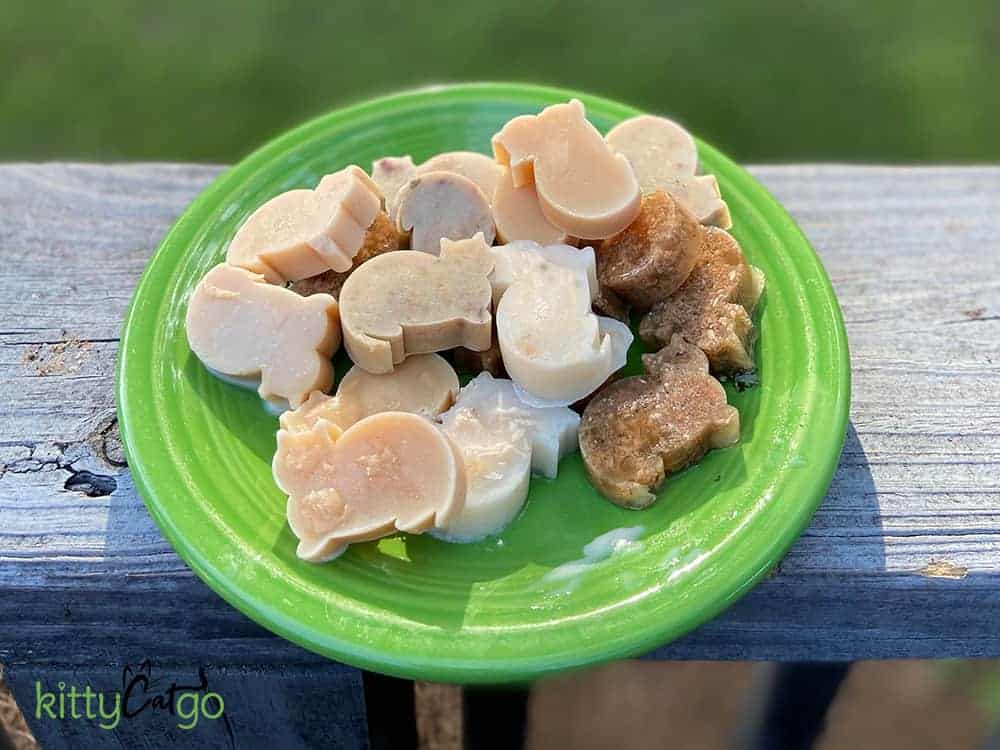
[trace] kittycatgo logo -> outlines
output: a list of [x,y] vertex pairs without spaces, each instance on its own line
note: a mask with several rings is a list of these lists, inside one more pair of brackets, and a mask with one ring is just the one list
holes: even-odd
[[207,674],[199,667],[197,684],[187,685],[175,682],[165,685],[164,678],[153,678],[151,661],[145,660],[135,669],[128,665],[122,670],[121,689],[117,691],[96,691],[89,685],[68,685],[63,680],[49,687],[39,681],[35,681],[35,718],[39,720],[86,720],[94,722],[102,729],[112,731],[124,720],[131,720],[147,712],[165,712],[177,718],[177,728],[187,731],[195,729],[201,719],[214,720],[224,718],[225,706],[222,695],[209,690]]

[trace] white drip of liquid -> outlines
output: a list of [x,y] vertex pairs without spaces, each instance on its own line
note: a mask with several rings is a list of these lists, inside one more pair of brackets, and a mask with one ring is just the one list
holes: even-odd
[[606,560],[615,555],[638,547],[640,543],[637,541],[643,532],[643,526],[633,526],[614,529],[595,538],[583,548],[583,557],[557,566],[544,575],[542,579],[544,583],[566,583],[565,592],[571,591],[578,581],[579,576],[597,564]]

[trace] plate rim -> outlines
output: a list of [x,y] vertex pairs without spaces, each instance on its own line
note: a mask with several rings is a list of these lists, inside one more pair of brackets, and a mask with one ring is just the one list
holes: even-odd
[[272,632],[308,650],[352,666],[408,678],[458,683],[524,683],[542,676],[645,653],[681,637],[720,614],[753,588],[786,553],[806,528],[826,494],[837,467],[847,434],[851,387],[850,356],[842,312],[825,267],[807,238],[780,202],[744,168],[698,137],[698,150],[725,164],[732,177],[752,186],[771,202],[787,236],[814,256],[825,298],[830,302],[836,340],[830,342],[838,375],[832,426],[839,436],[837,450],[826,453],[816,471],[815,492],[795,505],[795,512],[776,536],[740,568],[753,573],[737,576],[731,574],[713,588],[730,592],[688,612],[685,617],[637,632],[633,638],[591,650],[581,659],[530,656],[504,665],[472,659],[458,660],[399,659],[371,647],[323,633],[322,643],[295,629],[295,621],[220,574],[175,525],[153,489],[154,481],[144,467],[130,425],[128,354],[140,313],[138,300],[158,287],[154,274],[158,262],[190,222],[234,179],[246,179],[281,146],[329,125],[331,119],[350,118],[393,104],[402,104],[441,92],[478,97],[581,99],[628,117],[645,111],[611,99],[565,88],[512,82],[483,82],[436,85],[405,89],[330,110],[277,135],[222,172],[190,202],[157,246],[136,284],[122,324],[115,373],[115,395],[119,429],[133,482],[148,511],[174,550],[205,584],[247,617]]

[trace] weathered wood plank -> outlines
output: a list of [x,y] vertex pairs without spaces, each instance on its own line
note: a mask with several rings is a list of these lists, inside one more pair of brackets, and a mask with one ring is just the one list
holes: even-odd
[[[1000,656],[1000,330],[1000,168],[912,168],[804,166],[753,169],[795,216],[821,255],[837,289],[849,330],[855,376],[851,431],[833,486],[813,523],[775,573],[725,615],[653,656],[677,658],[849,659],[894,656]],[[147,656],[165,665],[196,662],[270,668],[314,665],[319,659],[270,635],[225,604],[194,577],[164,541],[136,495],[116,444],[112,387],[118,329],[135,280],[171,221],[219,169],[205,166],[9,165],[0,169],[0,556],[0,662],[87,667]]]

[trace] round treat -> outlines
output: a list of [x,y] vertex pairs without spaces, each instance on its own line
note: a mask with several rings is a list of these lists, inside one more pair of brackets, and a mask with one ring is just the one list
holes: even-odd
[[482,191],[489,201],[494,194],[500,174],[500,167],[493,159],[482,154],[468,151],[456,151],[439,154],[429,159],[418,167],[417,171],[420,175],[437,171],[451,172],[463,176],[475,183]]
[[442,239],[455,240],[468,239],[480,232],[488,245],[493,243],[495,236],[495,227],[489,203],[482,191],[476,184],[467,178],[451,172],[428,172],[410,181],[400,192],[398,205],[397,228],[402,232],[410,232],[410,249],[438,255]]
[[665,192],[659,191],[643,198],[641,210],[635,221],[622,232],[601,244],[597,257],[598,277],[601,284],[632,305],[645,309],[667,297],[683,284],[698,260],[700,226],[696,218]]
[[697,148],[693,138],[685,129],[675,122],[666,118],[650,115],[642,115],[625,120],[611,129],[604,138],[614,151],[624,155],[630,162],[643,193],[650,193],[663,188],[664,182],[683,176],[694,176],[698,162]]

